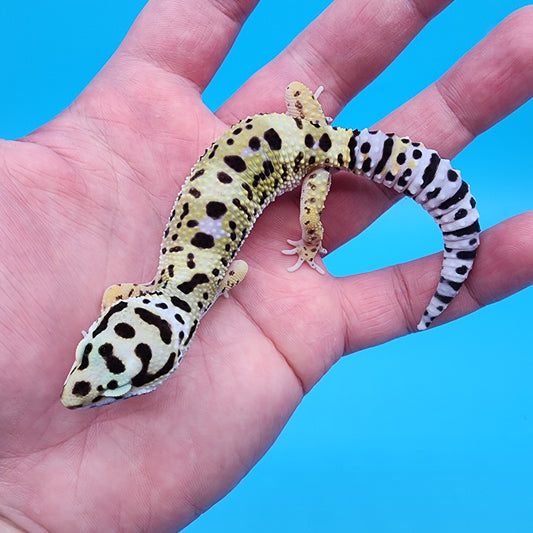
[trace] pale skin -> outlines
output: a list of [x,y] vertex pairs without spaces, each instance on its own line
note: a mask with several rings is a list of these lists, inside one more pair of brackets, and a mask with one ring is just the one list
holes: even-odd
[[[205,318],[191,348],[175,376],[154,393],[102,408],[72,413],[60,405],[59,394],[82,330],[96,318],[103,290],[113,282],[150,280],[156,267],[161,234],[179,187],[202,151],[232,123],[249,114],[283,110],[284,87],[295,79],[315,88],[327,85],[320,99],[327,114],[333,116],[384,68],[447,1],[396,0],[383,10],[383,0],[338,0],[314,23],[287,50],[256,74],[214,114],[202,105],[201,95],[255,2],[250,0],[215,1],[151,0],[110,62],[67,111],[20,142],[0,142],[2,269],[0,381],[0,512],[4,531],[172,531],[183,527],[226,494],[266,452],[304,395],[341,356],[412,332],[435,287],[441,263],[439,254],[375,272],[339,279],[303,267],[293,275],[285,269],[293,263],[281,254],[286,238],[298,238],[298,195],[285,195],[263,213],[240,255],[251,267],[244,282],[218,301]],[[533,90],[533,7],[527,7],[509,17],[433,85],[380,122],[377,127],[417,139],[451,159],[475,137],[531,97]],[[524,213],[485,231],[477,262],[467,285],[438,322],[449,321],[516,292],[533,282],[533,214]],[[389,191],[366,182],[336,176],[324,212],[325,248],[331,251],[361,231],[397,199]],[[209,38],[199,38],[204,27],[210,27]],[[337,52],[345,47],[355,52],[343,56]],[[361,42],[360,35],[373,35],[371,40]]]

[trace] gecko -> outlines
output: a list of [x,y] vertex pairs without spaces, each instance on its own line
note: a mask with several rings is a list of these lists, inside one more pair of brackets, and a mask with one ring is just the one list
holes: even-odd
[[461,288],[473,265],[480,239],[479,215],[468,185],[450,162],[422,144],[392,133],[337,127],[326,117],[316,94],[299,82],[293,82],[285,89],[286,112],[255,115],[238,122],[212,144],[191,170],[176,200],[163,236],[157,275],[147,284],[125,283],[111,286],[104,292],[101,315],[84,334],[76,350],[75,361],[63,387],[61,403],[71,409],[99,406],[153,391],[174,372],[191,344],[201,319],[215,301],[243,280],[249,266],[236,256],[259,215],[276,197],[301,185],[300,215],[301,239],[287,240],[292,248],[281,251],[298,259],[288,270],[295,271],[304,263],[323,275],[324,271],[314,259],[324,254],[321,216],[333,173],[346,170],[412,198],[428,212],[440,227],[445,242],[440,281],[416,329],[424,330],[443,312]]

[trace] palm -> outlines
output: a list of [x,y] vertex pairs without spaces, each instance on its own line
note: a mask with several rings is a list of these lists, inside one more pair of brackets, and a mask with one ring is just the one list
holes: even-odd
[[[183,525],[227,491],[267,449],[303,395],[339,357],[348,351],[388,340],[409,330],[429,297],[434,281],[416,285],[421,262],[403,267],[399,278],[395,270],[343,281],[303,269],[292,276],[285,271],[288,260],[279,254],[285,238],[298,236],[297,196],[288,194],[263,214],[241,253],[251,267],[246,282],[215,305],[205,318],[189,353],[176,375],[154,394],[122,402],[110,408],[70,413],[57,400],[81,330],[96,317],[102,290],[113,282],[150,280],[154,272],[163,225],[179,186],[202,150],[240,114],[272,110],[273,103],[255,98],[254,80],[215,116],[201,104],[202,80],[197,87],[176,73],[157,68],[145,58],[134,63],[136,83],[118,90],[114,74],[128,71],[126,58],[118,56],[68,111],[21,143],[2,144],[4,194],[0,225],[4,230],[2,336],[4,356],[0,362],[0,389],[4,406],[0,419],[5,485],[15,487],[5,501],[24,510],[26,489],[33,493],[29,521],[38,510],[41,523],[50,528],[76,526],[97,508],[101,529],[132,528],[134,523],[153,531]],[[392,202],[379,188],[351,183],[358,191],[357,204],[346,205],[346,196],[332,191],[324,224],[336,241],[324,243],[331,249],[363,228]],[[365,302],[360,300],[360,310],[351,309],[342,291],[394,293],[403,275],[413,291],[409,307],[400,310],[393,296],[383,297],[383,324],[364,314]],[[475,292],[486,300],[504,296],[532,281],[524,266],[489,292],[482,276],[490,273],[490,258],[482,258]],[[517,86],[507,100],[502,97],[499,109],[487,111],[485,125],[529,96],[530,87],[520,91]],[[431,144],[451,155],[466,143],[459,134],[454,144],[445,133]],[[388,129],[410,120],[409,106],[383,125]],[[118,509],[102,511],[113,494],[129,493]],[[466,294],[454,313],[461,314],[476,307]],[[354,226],[347,228],[345,214],[355,209],[363,215]],[[413,127],[412,137],[425,138],[432,134]],[[54,490],[50,491],[41,480],[54,478]],[[341,101],[349,97],[332,81]],[[124,46],[131,54],[135,34]],[[343,322],[348,311],[352,316],[349,324]],[[338,16],[345,10],[339,1]]]

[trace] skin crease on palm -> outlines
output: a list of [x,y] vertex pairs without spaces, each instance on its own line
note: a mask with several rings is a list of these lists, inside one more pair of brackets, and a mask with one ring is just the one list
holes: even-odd
[[[392,61],[426,23],[450,2],[434,0],[337,0],[280,55],[260,70],[213,115],[202,103],[201,95],[256,2],[248,0],[217,1],[151,0],[114,56],[76,101],[53,121],[17,142],[0,142],[3,268],[2,329],[0,439],[0,515],[6,531],[176,531],[229,492],[269,448],[304,395],[341,356],[412,332],[434,288],[441,261],[440,254],[366,274],[339,279],[307,270],[290,275],[279,252],[286,237],[298,233],[298,194],[285,194],[263,213],[240,254],[251,265],[246,281],[210,310],[177,374],[156,392],[108,407],[75,413],[65,410],[57,399],[82,329],[93,321],[104,288],[117,281],[150,280],[156,265],[161,234],[180,185],[203,150],[231,124],[251,113],[283,111],[283,90],[290,81],[298,79],[310,87],[327,86],[320,100],[327,114],[333,116]],[[476,136],[528,100],[533,92],[533,7],[527,7],[511,15],[436,82],[375,126],[417,139],[451,159]],[[465,287],[439,322],[451,320],[528,287],[533,279],[533,215],[525,212],[484,232],[477,263]],[[389,191],[366,182],[337,176],[324,213],[325,247],[330,251],[358,234],[398,198]],[[371,40],[361,42],[359,35],[373,35]]]

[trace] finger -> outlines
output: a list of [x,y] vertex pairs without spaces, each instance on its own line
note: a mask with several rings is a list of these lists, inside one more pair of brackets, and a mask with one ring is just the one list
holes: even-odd
[[193,2],[186,0],[152,0],[147,5],[134,24],[118,51],[118,56],[125,54],[149,63],[158,68],[175,74],[191,82],[202,91],[206,86],[227,54],[242,25],[259,0],[232,0],[228,1],[204,0]]
[[[416,330],[416,325],[436,286],[442,255],[437,254],[366,274],[339,279],[339,296],[346,322],[345,354],[385,342]],[[484,232],[475,265],[467,281],[447,310],[434,322],[443,323],[467,314],[513,294],[533,283],[533,242],[530,237],[533,231],[533,210],[507,220]]]
[[277,57],[252,77],[217,113],[220,118],[229,123],[233,123],[244,116],[258,112],[279,111],[283,109],[283,92],[276,94],[268,88],[283,88],[293,80],[301,81],[313,89],[327,84],[327,90],[321,100],[328,115],[335,116],[348,101],[379,74],[404,48],[428,21],[451,2],[451,0],[434,0],[423,2],[404,0],[336,0]]
[[406,134],[438,150],[443,157],[452,158],[477,136],[513,111],[533,96],[533,41],[531,37],[533,30],[533,6],[527,6],[511,14],[437,81],[376,125],[379,128]]
[[[409,135],[413,140],[422,141],[429,147],[437,149],[442,157],[452,158],[479,134],[533,96],[533,41],[530,36],[533,28],[533,7],[529,6],[514,13],[506,19],[437,81],[380,122],[375,127],[387,131],[394,131],[401,135]],[[335,178],[327,201],[323,218],[326,231],[325,247],[332,250],[359,233],[402,196],[389,189],[343,176],[338,187]],[[463,174],[468,182],[468,174],[463,169]],[[352,217],[354,212],[358,213],[358,217]]]

